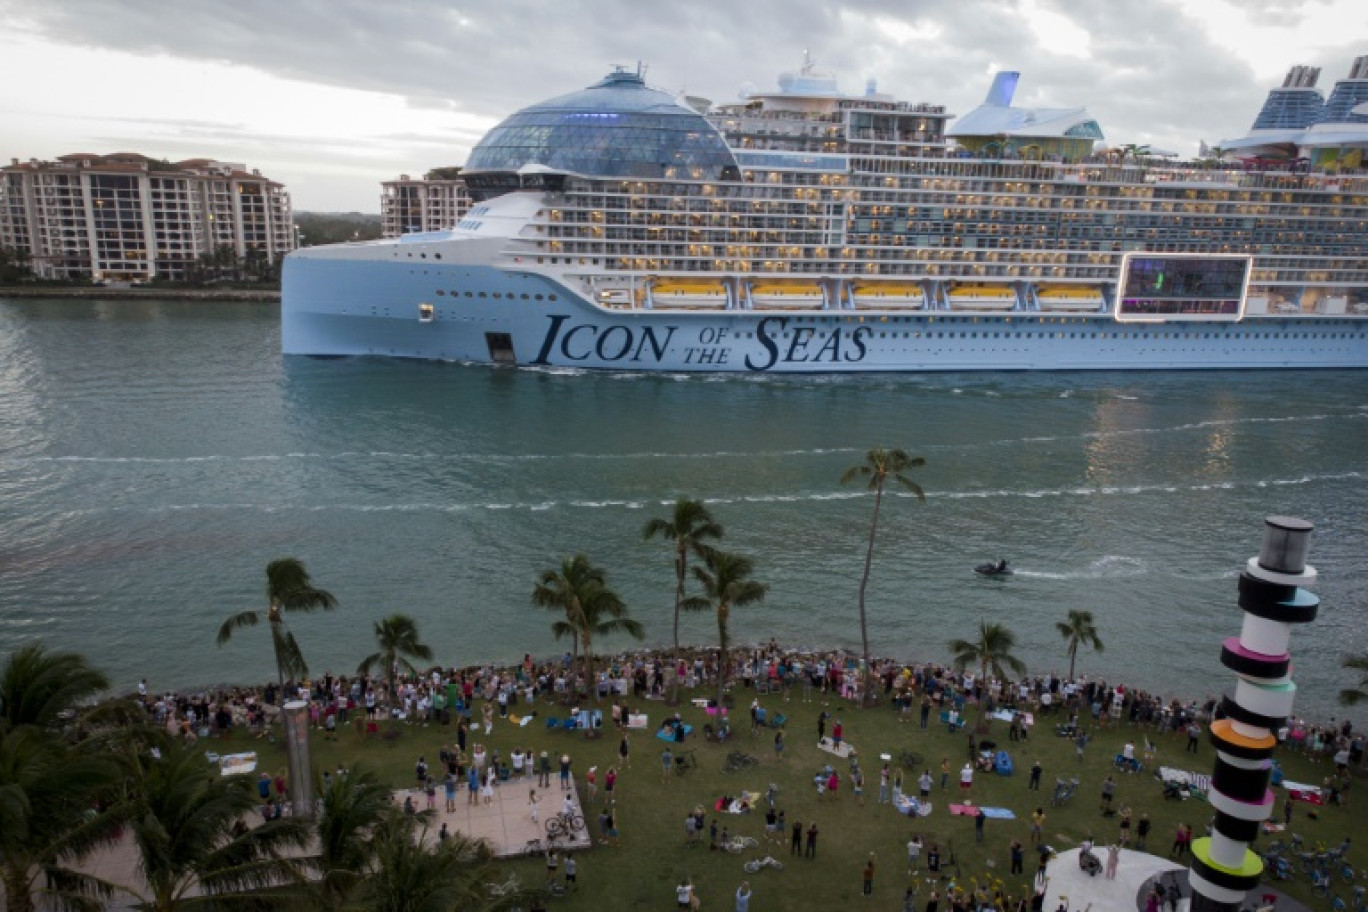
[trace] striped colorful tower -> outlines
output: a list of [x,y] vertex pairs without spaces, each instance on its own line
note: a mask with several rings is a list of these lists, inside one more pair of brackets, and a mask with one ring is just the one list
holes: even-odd
[[1220,662],[1238,676],[1235,691],[1221,700],[1219,717],[1210,727],[1210,739],[1218,751],[1209,796],[1215,815],[1213,836],[1193,841],[1190,880],[1192,891],[1191,912],[1235,912],[1248,892],[1258,886],[1263,870],[1262,860],[1248,846],[1273,810],[1274,796],[1269,788],[1272,755],[1277,745],[1275,733],[1290,714],[1296,690],[1290,678],[1291,660],[1288,649],[1292,625],[1314,620],[1320,601],[1301,587],[1313,584],[1317,572],[1305,563],[1313,525],[1295,518],[1271,517],[1266,520],[1265,538],[1259,556],[1249,560],[1239,581],[1239,606],[1245,613],[1241,634],[1224,641]]

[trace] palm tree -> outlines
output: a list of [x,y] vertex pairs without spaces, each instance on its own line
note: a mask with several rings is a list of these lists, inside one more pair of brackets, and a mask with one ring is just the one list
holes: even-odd
[[317,840],[317,854],[305,859],[305,866],[313,876],[306,889],[312,906],[322,912],[340,912],[352,902],[372,869],[375,855],[374,830],[394,808],[391,790],[374,771],[356,766],[344,776],[338,776],[325,787],[319,782],[316,790],[322,800],[322,811],[317,819],[314,833]]
[[841,477],[841,483],[846,484],[858,478],[868,478],[868,488],[875,493],[874,507],[869,534],[867,551],[858,596],[858,603],[865,679],[862,683],[863,700],[866,706],[870,704],[873,689],[870,685],[870,655],[866,611],[866,592],[870,574],[882,499],[886,484],[891,477],[924,502],[925,496],[921,488],[903,473],[910,469],[925,466],[925,459],[910,456],[902,449],[874,448],[867,452],[864,462],[847,469]]
[[0,735],[22,726],[50,729],[71,712],[88,703],[109,688],[109,681],[104,673],[90,666],[82,655],[71,653],[52,653],[39,643],[20,648],[10,655],[0,676]]
[[686,599],[682,607],[686,610],[701,610],[711,608],[716,612],[719,636],[719,667],[717,705],[722,707],[729,667],[729,622],[731,610],[735,607],[741,607],[763,601],[769,586],[749,578],[753,571],[753,562],[750,558],[726,552],[711,550],[705,558],[706,567],[693,567],[693,573],[705,591],[705,596]]
[[302,817],[271,820],[243,830],[234,826],[256,809],[259,800],[250,778],[207,775],[202,752],[163,738],[159,746],[160,759],[145,750],[126,758],[127,819],[145,892],[135,887],[123,887],[145,911],[168,912],[179,908],[198,893],[218,904],[242,906],[278,894],[281,887],[296,884],[302,859],[284,854],[298,851],[308,844],[310,826]]
[[1104,646],[1099,636],[1090,611],[1073,609],[1068,612],[1066,622],[1056,622],[1056,629],[1067,642],[1067,653],[1070,659],[1069,680],[1074,680],[1076,655],[1080,645],[1087,645],[1098,652],[1104,651]]
[[413,817],[391,811],[385,815],[374,830],[375,863],[359,895],[360,907],[377,912],[446,912],[452,908],[474,912],[499,912],[532,906],[538,891],[517,888],[502,890],[503,872],[492,864],[493,854],[487,842],[457,832],[430,848],[428,844],[428,820],[426,811]]
[[109,811],[91,812],[101,799],[110,795],[119,775],[115,764],[89,741],[73,740],[73,732],[58,729],[109,686],[106,677],[75,653],[51,653],[37,643],[12,652],[0,673],[0,875],[8,908],[14,912],[30,912],[40,903],[74,909],[102,909],[113,888],[72,868],[97,847],[112,840],[119,820]]
[[393,699],[395,671],[402,665],[410,674],[417,674],[418,670],[409,659],[414,658],[430,662],[433,654],[429,647],[419,641],[417,625],[411,617],[403,614],[395,614],[374,623],[374,632],[379,651],[368,656],[358,666],[357,675],[367,675],[374,666],[380,666],[385,672],[389,692]]
[[1368,653],[1356,656],[1346,657],[1342,662],[1342,667],[1362,673],[1362,676],[1356,688],[1347,688],[1340,691],[1339,696],[1339,701],[1342,705],[1353,706],[1368,698],[1368,666]]
[[563,561],[559,570],[548,570],[543,573],[531,596],[535,605],[564,612],[564,619],[553,623],[552,630],[557,639],[567,634],[572,636],[577,650],[582,642],[587,681],[597,700],[597,690],[594,684],[593,637],[625,632],[639,640],[644,637],[644,629],[640,623],[628,617],[628,610],[617,593],[607,586],[605,572],[594,566],[584,554],[578,554]]
[[[984,621],[980,625],[978,640],[972,641],[959,639],[953,640],[948,644],[955,669],[959,672],[972,665],[979,666],[979,683],[986,688],[989,672],[1005,683],[1008,669],[1018,675],[1023,674],[1026,669],[1025,664],[1011,653],[1015,643],[1015,635],[1003,625]],[[979,700],[979,722],[983,723],[987,700]]]
[[[682,497],[676,500],[671,518],[656,518],[648,521],[643,530],[643,537],[648,540],[658,535],[674,544],[676,588],[673,624],[673,665],[677,668],[679,661],[679,626],[690,552],[704,560],[710,548],[704,541],[720,539],[723,535],[723,527],[715,522],[703,502]],[[671,703],[678,701],[678,675],[672,672]]]
[[[301,560],[292,557],[274,560],[266,567],[268,603],[266,618],[270,624],[273,646],[281,692],[279,699],[282,706],[285,701],[284,686],[288,675],[291,680],[299,680],[308,674],[308,668],[296,641],[284,622],[284,612],[310,612],[316,609],[332,610],[338,603],[330,592],[315,587]],[[256,626],[261,618],[256,610],[247,610],[232,616],[223,623],[217,635],[217,645],[224,646],[237,628]]]

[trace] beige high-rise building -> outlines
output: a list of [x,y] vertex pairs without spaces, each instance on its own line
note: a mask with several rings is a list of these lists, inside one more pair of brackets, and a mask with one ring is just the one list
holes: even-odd
[[382,218],[382,237],[392,237],[419,232],[453,229],[472,204],[464,180],[457,176],[460,168],[439,168],[429,172],[420,180],[402,174],[398,180],[382,182],[381,212]]
[[296,246],[290,198],[282,185],[241,164],[199,158],[169,164],[133,152],[104,155],[74,153],[49,161],[13,162],[0,170],[0,244],[26,255],[35,274],[42,278],[109,280],[186,279],[191,266],[203,256],[230,251],[233,259],[273,264]]

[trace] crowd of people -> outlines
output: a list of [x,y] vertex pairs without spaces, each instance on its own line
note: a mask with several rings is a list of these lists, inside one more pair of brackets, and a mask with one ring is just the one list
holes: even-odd
[[[529,789],[528,809],[534,820],[554,774],[568,790],[570,759],[517,747],[504,755],[482,743],[498,717],[530,712],[539,701],[551,700],[574,709],[594,691],[612,704],[611,721],[621,734],[621,766],[630,763],[629,739],[624,729],[632,702],[663,698],[672,688],[715,687],[720,669],[715,651],[692,650],[676,662],[667,652],[647,650],[611,657],[590,680],[568,655],[538,662],[528,655],[519,664],[432,669],[422,675],[322,675],[299,684],[209,688],[191,694],[151,693],[144,681],[137,696],[156,723],[188,741],[224,735],[238,728],[271,739],[282,698],[306,701],[311,724],[329,738],[350,727],[361,737],[380,734],[395,723],[450,726],[450,748],[443,747],[432,769],[421,757],[415,766],[415,783],[431,808],[440,795],[450,812],[465,792],[466,803],[488,802],[494,786],[511,781]],[[957,671],[939,663],[877,659],[866,676],[860,662],[848,653],[787,649],[771,644],[732,651],[729,679],[780,701],[862,701],[866,686],[876,689],[879,703],[893,706],[903,721],[928,726],[932,718],[957,720],[971,704],[989,713],[1008,710],[1011,740],[1028,737],[1024,719],[1052,720],[1064,731],[1127,724],[1142,733],[1145,745],[1164,735],[1194,743],[1217,709],[1217,699],[1180,699],[1084,676],[1072,681],[1054,673],[1027,676],[1015,681],[982,680],[971,670]],[[1292,718],[1278,736],[1286,748],[1331,765],[1326,784],[1330,795],[1341,798],[1349,769],[1363,762],[1364,738],[1347,720],[1314,723]],[[281,776],[262,775],[264,814],[278,814],[285,790]],[[907,846],[909,867],[939,864],[940,848],[917,840]],[[794,823],[794,854],[816,855],[816,824]],[[611,794],[618,770],[615,766],[604,775],[609,825],[600,820],[600,842],[611,843]],[[880,774],[880,802],[902,792],[901,772],[892,781],[887,763]],[[831,718],[830,741],[840,750],[841,722],[825,711],[819,713],[820,740]],[[970,759],[960,778],[964,790],[972,783],[973,763],[984,760],[970,734]],[[1175,836],[1173,854],[1180,858],[1191,838],[1191,828]],[[1130,810],[1125,808],[1117,848],[1129,844]],[[1038,894],[1011,900],[1014,908],[1039,908]],[[589,800],[594,800],[599,780],[594,771],[584,777]],[[933,780],[928,768],[916,782],[924,799]],[[1013,872],[1019,872],[1023,851],[1018,841],[1012,848]],[[705,831],[705,823],[689,815],[695,826],[690,843]],[[857,797],[862,794],[863,773],[849,783]],[[946,760],[939,773],[943,789],[952,769]],[[1104,868],[1114,872],[1115,853],[1109,849]],[[755,720],[759,701],[752,701],[752,730],[763,726]],[[1139,846],[1148,833],[1148,821],[1142,816]],[[1039,840],[1040,822],[1032,822],[1032,843]],[[825,789],[833,799],[839,787],[828,779]],[[781,840],[787,824],[780,816],[775,822]],[[1038,789],[1039,769],[1033,769],[1031,788]],[[948,894],[943,901],[952,910],[957,897]],[[711,825],[709,844],[716,844],[716,823]],[[1080,760],[1086,738],[1079,734]]]

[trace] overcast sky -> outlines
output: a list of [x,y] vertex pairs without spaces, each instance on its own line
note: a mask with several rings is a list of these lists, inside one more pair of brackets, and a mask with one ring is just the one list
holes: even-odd
[[197,157],[243,162],[288,185],[297,210],[379,212],[380,181],[464,162],[471,146],[492,126],[521,107],[593,84],[616,64],[645,64],[652,86],[727,102],[745,85],[772,90],[779,73],[799,68],[804,50],[837,75],[841,91],[858,95],[870,79],[899,100],[945,104],[952,113],[964,113],[980,102],[995,70],[1021,70],[1018,105],[1089,108],[1111,144],[1144,143],[1192,156],[1201,139],[1213,144],[1245,133],[1267,94],[1293,64],[1319,65],[1326,95],[1357,55],[1368,54],[1368,3],[1363,0],[828,0],[484,0],[182,0],[0,0],[0,158],[47,159],[70,152],[134,151],[170,160]]

